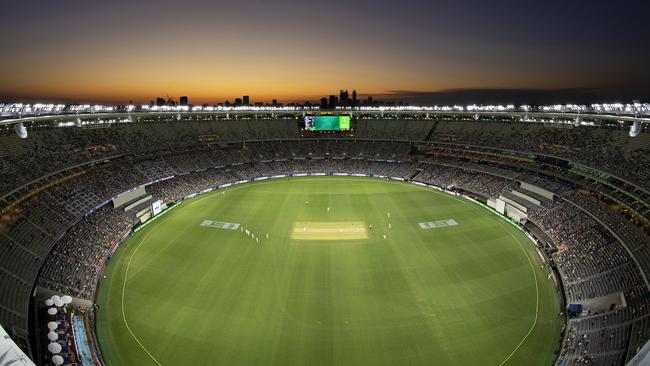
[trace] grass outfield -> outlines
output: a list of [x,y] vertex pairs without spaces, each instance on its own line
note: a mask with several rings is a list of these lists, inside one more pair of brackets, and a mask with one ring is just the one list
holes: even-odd
[[[530,241],[517,228],[482,207],[462,199],[406,183],[365,178],[315,177],[256,182],[204,195],[185,202],[129,238],[110,261],[106,279],[101,282],[98,295],[97,334],[107,365],[460,365],[552,365],[562,325],[557,294]],[[422,229],[418,223],[454,219],[458,225]],[[205,220],[242,224],[235,230],[200,225]],[[350,239],[348,234],[357,234],[360,222],[366,235]],[[299,232],[301,224],[304,237],[291,238]],[[258,240],[240,230],[249,230]]]

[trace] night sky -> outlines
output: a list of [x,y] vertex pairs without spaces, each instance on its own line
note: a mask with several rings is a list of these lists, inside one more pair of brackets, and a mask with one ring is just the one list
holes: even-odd
[[343,88],[390,99],[404,99],[412,103],[565,102],[650,100],[650,0],[625,1],[586,0],[582,1],[451,1],[323,0],[227,1],[105,1],[2,1],[0,13],[0,100],[126,102],[146,103],[157,96],[190,96],[191,103],[218,102],[247,94],[254,101],[268,101],[276,96],[281,102],[313,100]]

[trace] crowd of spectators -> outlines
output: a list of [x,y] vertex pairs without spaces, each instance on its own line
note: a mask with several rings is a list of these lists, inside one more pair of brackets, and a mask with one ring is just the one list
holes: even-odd
[[94,295],[99,273],[108,257],[128,234],[137,221],[120,210],[113,209],[109,203],[82,220],[68,231],[57,244],[47,258],[38,279],[38,285],[59,293],[63,293],[73,296],[86,299],[94,299]]
[[[44,175],[76,165],[120,155],[145,154],[152,151],[186,149],[231,141],[254,140],[296,140],[300,138],[300,119],[264,120],[260,119],[206,120],[191,119],[179,121],[173,120],[110,124],[99,126],[104,128],[48,127],[31,128],[28,139],[20,139],[9,131],[0,137],[0,172],[6,179],[0,185],[0,192],[7,192]],[[635,138],[627,137],[627,130],[613,127],[607,128],[584,127],[580,128],[552,128],[536,123],[514,123],[509,120],[499,121],[455,121],[360,119],[353,122],[354,130],[337,138],[349,139],[374,139],[410,141],[422,141],[428,138],[435,142],[489,147],[553,155],[614,173],[646,186],[650,178],[650,138],[645,133]],[[459,150],[453,151],[453,145],[448,145],[448,154],[458,154]],[[468,149],[464,147],[463,154],[467,154]]]
[[[567,302],[572,303],[580,303],[610,295],[623,295],[625,306],[619,305],[612,311],[590,313],[585,315],[569,319],[565,338],[562,345],[560,361],[571,364],[621,364],[633,354],[627,349],[631,346],[629,336],[631,327],[649,316],[650,294],[641,272],[622,243],[610,233],[611,228],[600,224],[582,208],[567,200],[549,210],[536,210],[530,214],[529,219],[541,228],[556,242],[560,250],[552,256],[561,275]],[[572,192],[567,195],[573,196],[578,193]]]
[[430,164],[422,164],[422,170],[414,179],[414,180],[435,185],[442,188],[449,189],[459,189],[481,195],[485,197],[497,197],[502,193],[516,186],[516,182],[501,177],[444,165]]
[[533,152],[562,158],[610,172],[615,175],[628,178],[650,189],[650,136],[643,134],[635,138],[629,137],[627,129],[611,127],[595,128],[582,127],[578,128],[556,128],[536,123],[507,123],[478,121],[474,122],[460,121],[438,123],[430,138],[432,141],[493,147],[524,152]]
[[[570,319],[561,357],[574,363],[599,363],[603,360],[628,358],[633,354],[627,347],[637,347],[649,334],[647,318],[648,289],[634,258],[645,272],[650,275],[650,255],[648,237],[618,212],[609,209],[594,196],[582,194],[565,184],[524,171],[532,162],[524,158],[472,151],[455,146],[416,148],[408,142],[353,140],[296,140],[296,120],[276,121],[239,120],[222,121],[163,122],[119,125],[98,129],[47,129],[30,133],[30,139],[17,141],[14,135],[0,136],[0,171],[11,178],[0,183],[0,192],[6,192],[40,177],[43,183],[29,185],[20,192],[6,195],[0,201],[5,207],[0,221],[0,294],[0,321],[27,330],[28,297],[33,283],[51,290],[92,301],[98,277],[107,258],[136,224],[136,219],[106,203],[117,194],[145,184],[149,194],[170,204],[192,194],[224,184],[257,177],[297,173],[355,173],[397,177],[473,193],[486,198],[508,194],[523,181],[557,193],[557,199],[529,212],[529,219],[549,235],[561,249],[553,258],[561,275],[569,301],[578,302],[620,292],[625,296],[628,306],[605,314],[591,314],[583,319]],[[470,144],[547,153],[602,167],[621,175],[647,182],[647,174],[633,169],[628,176],[620,171],[641,153],[648,152],[646,145],[628,141],[617,131],[556,129],[493,123],[485,126],[469,121],[464,129],[447,122],[404,121],[394,124],[383,121],[360,121],[354,138],[388,138],[384,140],[422,140],[429,134],[432,141]],[[603,154],[621,154],[620,164],[602,163]],[[594,144],[602,144],[588,158],[585,150]],[[436,158],[417,160],[413,156],[431,153]],[[86,163],[97,159],[93,165],[71,166]],[[648,164],[644,155],[640,164]]]

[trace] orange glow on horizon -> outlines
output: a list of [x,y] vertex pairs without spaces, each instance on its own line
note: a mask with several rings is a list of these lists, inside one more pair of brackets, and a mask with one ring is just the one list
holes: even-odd
[[[351,92],[355,88],[360,95],[388,95],[397,90],[434,91],[457,88],[496,88],[503,87],[548,88],[562,86],[540,74],[529,74],[523,79],[523,72],[495,68],[490,74],[452,59],[442,59],[432,62],[416,55],[406,58],[402,55],[394,53],[385,54],[371,47],[343,47],[323,46],[313,55],[299,56],[294,48],[281,46],[274,47],[235,45],[229,48],[197,48],[198,40],[172,49],[161,46],[137,47],[137,39],[131,39],[128,44],[110,43],[89,53],[67,52],[52,48],[34,49],[11,58],[0,58],[0,68],[3,72],[0,84],[0,96],[42,98],[46,100],[70,100],[125,103],[131,100],[139,104],[160,97],[188,95],[193,104],[222,102],[246,95],[250,96],[252,102],[270,102],[272,98],[282,102],[318,101],[321,97],[336,94],[342,88]],[[571,83],[573,76],[567,74],[562,83]]]

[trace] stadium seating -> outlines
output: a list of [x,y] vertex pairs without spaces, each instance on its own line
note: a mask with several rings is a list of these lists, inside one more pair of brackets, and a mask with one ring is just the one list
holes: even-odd
[[[149,194],[169,205],[187,196],[219,185],[264,176],[299,173],[352,173],[398,177],[468,194],[482,201],[501,197],[522,208],[528,216],[524,223],[541,229],[554,243],[557,250],[549,253],[552,265],[558,269],[567,303],[591,303],[616,295],[625,299],[622,305],[569,318],[558,361],[564,364],[619,364],[631,358],[650,336],[650,295],[647,278],[650,274],[650,250],[648,236],[637,220],[649,219],[647,203],[650,178],[650,138],[645,134],[633,141],[621,130],[602,128],[552,128],[539,124],[505,122],[359,119],[352,135],[335,138],[301,138],[295,120],[193,120],[179,121],[148,121],[97,128],[42,128],[31,131],[28,140],[8,134],[0,137],[0,172],[4,178],[0,183],[2,209],[0,233],[0,321],[9,331],[23,336],[28,333],[29,301],[33,286],[92,301],[105,262],[136,225],[136,218],[105,203],[117,194],[145,184]],[[596,179],[570,168],[552,166],[523,153],[546,154],[571,160],[627,181]],[[522,187],[523,182],[554,194],[553,199]]]

